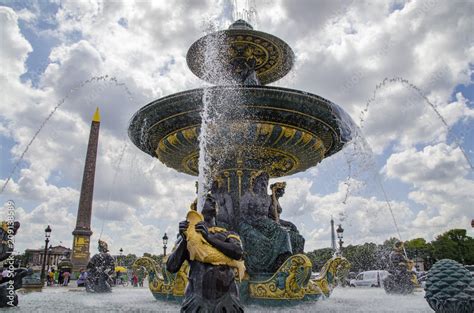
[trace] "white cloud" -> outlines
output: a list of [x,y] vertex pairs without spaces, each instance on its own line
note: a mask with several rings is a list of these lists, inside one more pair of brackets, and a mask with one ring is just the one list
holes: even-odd
[[18,16],[12,9],[5,7],[0,7],[0,36],[2,49],[0,49],[0,65],[2,69],[1,73],[2,79],[11,79],[17,77],[25,72],[25,63],[28,53],[32,51],[32,48],[28,41],[21,35],[18,25]]
[[472,210],[474,182],[468,178],[471,170],[459,148],[454,148],[443,143],[433,146],[428,146],[419,151],[412,149],[391,155],[387,162],[385,169],[387,177],[400,180],[413,185],[416,189],[408,194],[409,198],[425,207],[419,212],[413,223],[417,227],[425,227],[430,233],[433,229],[465,228],[469,228],[470,214]]

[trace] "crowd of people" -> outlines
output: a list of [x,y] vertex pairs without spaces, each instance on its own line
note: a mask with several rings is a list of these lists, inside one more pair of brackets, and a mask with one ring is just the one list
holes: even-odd
[[[71,273],[67,270],[56,270],[52,267],[48,272],[46,278],[47,286],[69,286],[71,278]],[[132,272],[131,275],[127,273],[116,272],[115,283],[117,285],[128,285],[129,283],[134,287],[143,287],[145,276],[142,272],[138,271],[139,272]],[[81,269],[76,281],[78,287],[85,287],[88,272],[83,269]]]
[[143,287],[144,280],[146,275],[145,275],[140,271],[136,272],[132,272],[132,274],[131,275],[122,273],[123,272],[117,271],[116,274],[115,284],[118,285],[122,285],[126,286],[129,282],[133,287]]
[[52,268],[48,271],[47,276],[47,286],[68,286],[71,278],[71,274],[69,270],[56,270]]

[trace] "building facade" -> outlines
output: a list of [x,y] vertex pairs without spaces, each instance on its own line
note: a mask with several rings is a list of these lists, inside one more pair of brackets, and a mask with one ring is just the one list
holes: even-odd
[[[47,270],[51,267],[57,269],[60,261],[69,254],[70,255],[72,251],[71,249],[60,245],[56,246],[50,246],[47,252],[46,265]],[[39,249],[26,249],[25,253],[27,260],[26,262],[28,266],[34,270],[41,270],[42,265],[44,256],[44,247]]]

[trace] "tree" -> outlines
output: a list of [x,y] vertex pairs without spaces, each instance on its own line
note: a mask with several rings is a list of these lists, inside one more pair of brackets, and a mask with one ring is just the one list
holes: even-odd
[[121,265],[128,268],[132,266],[135,261],[136,261],[137,257],[135,254],[127,254],[121,261]]
[[405,247],[407,254],[408,258],[413,259],[417,257],[424,259],[428,257],[432,258],[433,254],[433,246],[429,243],[427,243],[425,239],[421,238],[416,238],[405,242]]
[[463,264],[474,264],[474,239],[466,234],[466,229],[452,229],[438,236],[432,243],[434,255],[437,260],[447,258],[452,259]]
[[323,249],[318,249],[311,252],[306,253],[307,256],[310,260],[312,264],[312,271],[317,272],[319,272],[326,262],[333,256],[334,252],[334,250],[330,248],[321,248]]
[[396,243],[400,241],[398,238],[392,237],[384,241],[383,246],[386,247],[391,250],[392,249],[393,249]]
[[374,243],[365,243],[362,245],[350,245],[342,249],[343,255],[351,264],[351,271],[358,272],[377,269],[378,263],[378,246]]

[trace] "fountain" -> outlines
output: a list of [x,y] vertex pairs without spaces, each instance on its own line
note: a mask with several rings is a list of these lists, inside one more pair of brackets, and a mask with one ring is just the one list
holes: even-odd
[[105,241],[99,240],[99,246],[98,244],[99,253],[95,254],[90,260],[87,265],[87,269],[88,273],[87,278],[85,283],[86,291],[90,293],[102,293],[111,292],[112,290],[113,281],[112,276],[115,272],[115,261],[112,256],[108,252],[108,246]]
[[[210,191],[219,204],[216,224],[239,234],[245,250],[246,275],[240,284],[241,297],[244,301],[260,303],[296,303],[302,300],[314,300],[329,296],[335,284],[335,276],[349,267],[347,260],[338,256],[330,259],[317,279],[310,279],[312,264],[304,254],[304,239],[293,223],[279,220],[279,200],[285,187],[283,181],[272,186],[273,196],[268,195],[268,180],[301,172],[315,166],[324,159],[338,152],[353,138],[354,122],[339,106],[319,96],[302,91],[265,85],[284,77],[292,68],[294,57],[292,49],[282,40],[272,35],[255,30],[245,21],[237,20],[228,29],[207,34],[192,45],[187,54],[187,64],[194,74],[215,86],[185,91],[155,100],[142,108],[132,117],[129,128],[129,137],[138,148],[177,171],[199,177],[199,193],[197,207],[201,209],[206,194]],[[150,289],[157,299],[181,299],[186,284],[185,269],[174,275],[149,258],[137,260],[136,266],[144,266],[150,271]]]

